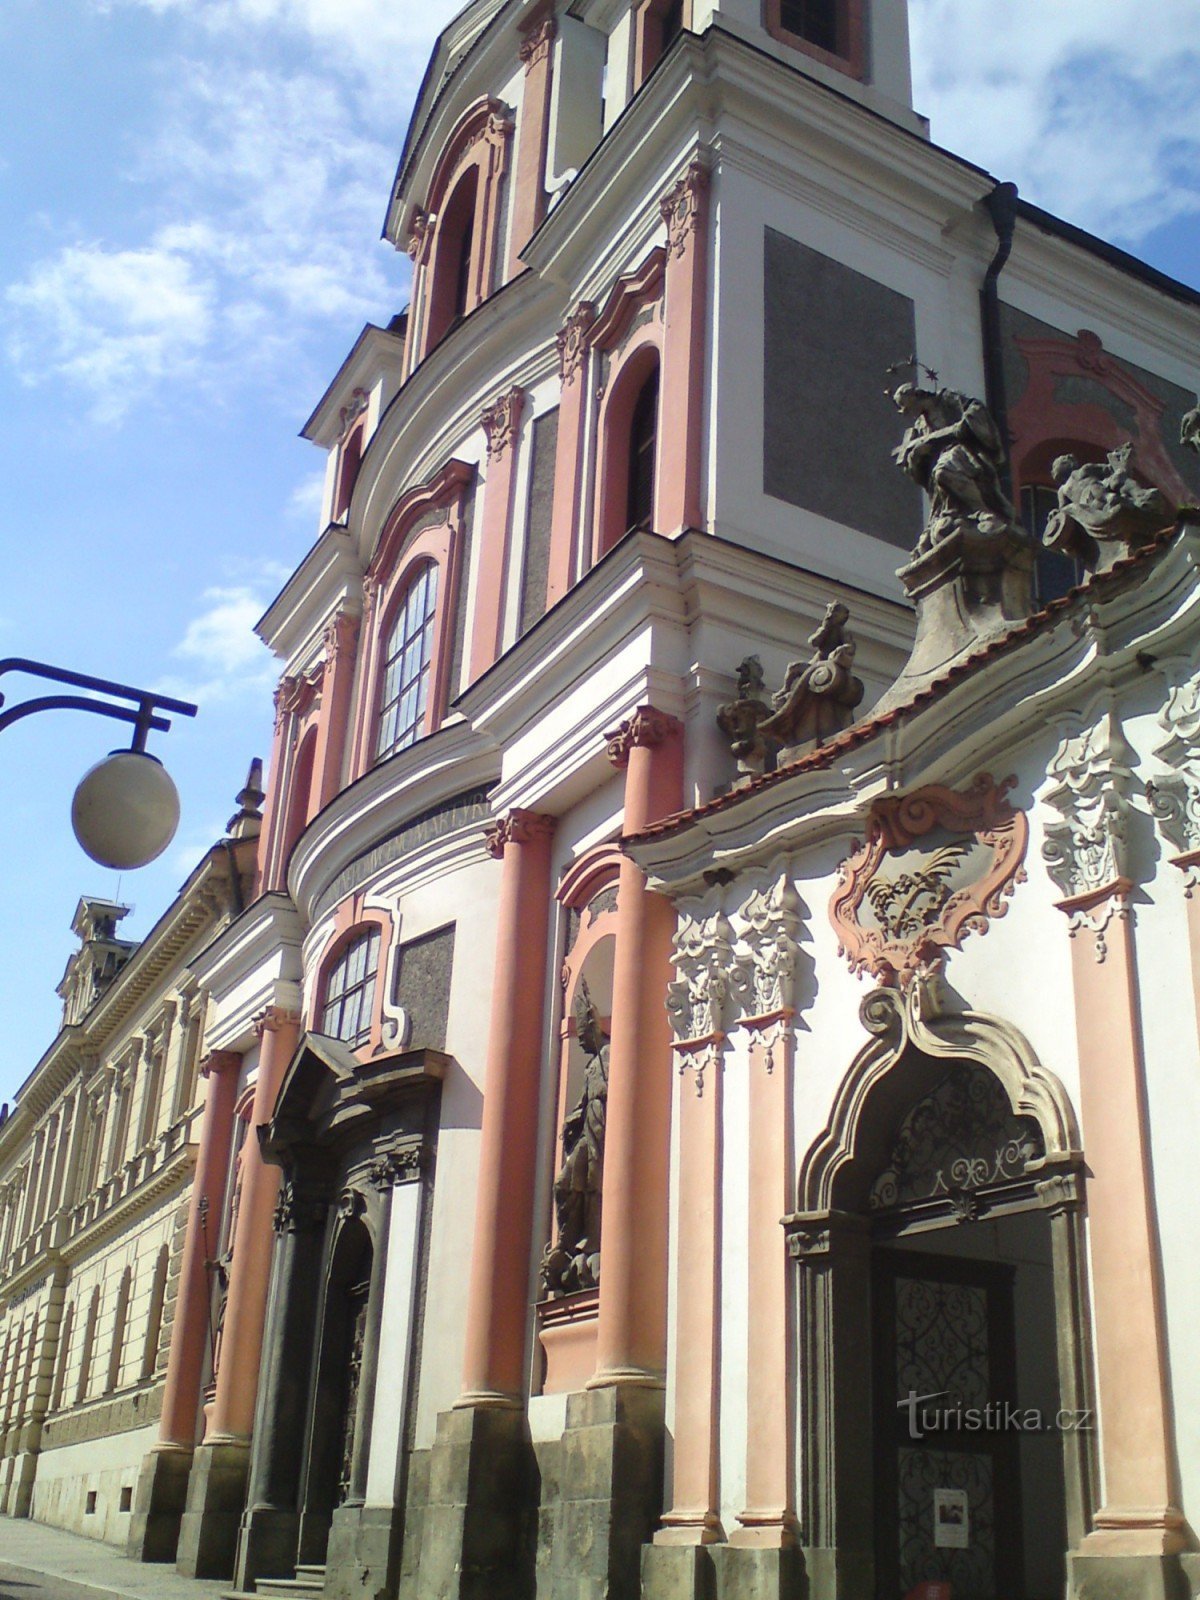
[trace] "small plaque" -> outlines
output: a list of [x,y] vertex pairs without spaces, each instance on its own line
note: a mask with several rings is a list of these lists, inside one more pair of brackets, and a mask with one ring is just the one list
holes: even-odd
[[934,1548],[953,1549],[967,1549],[969,1545],[969,1511],[967,1494],[963,1491],[952,1489],[934,1489]]

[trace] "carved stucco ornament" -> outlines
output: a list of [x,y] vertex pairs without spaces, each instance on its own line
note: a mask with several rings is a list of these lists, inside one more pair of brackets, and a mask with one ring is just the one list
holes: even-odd
[[986,933],[991,920],[1005,915],[1007,898],[1025,877],[1024,861],[1028,840],[1028,819],[1005,798],[1015,779],[999,784],[985,772],[963,793],[939,785],[876,800],[869,813],[866,838],[839,867],[839,885],[831,899],[830,916],[840,940],[840,949],[856,973],[867,971],[885,986],[907,989],[919,973],[942,966],[948,949],[959,948],[968,932]]
[[1145,788],[1151,811],[1167,844],[1179,854],[1175,862],[1185,873],[1189,897],[1200,884],[1200,677],[1189,660],[1165,663],[1170,687],[1167,701],[1158,720],[1167,737],[1154,751],[1157,759],[1172,771],[1149,781]]
[[1048,769],[1052,784],[1045,796],[1046,804],[1061,815],[1045,824],[1042,856],[1051,877],[1065,897],[1059,906],[1070,914],[1072,938],[1085,931],[1094,935],[1096,960],[1102,962],[1107,955],[1106,930],[1114,916],[1129,917],[1131,883],[1128,866],[1128,837],[1133,795],[1139,787],[1133,771],[1137,758],[1114,712],[1107,708],[1091,725],[1063,740]]
[[683,908],[674,943],[677,978],[668,985],[666,1003],[676,1038],[675,1046],[681,1074],[693,1070],[697,1096],[703,1095],[706,1071],[719,1068],[739,984],[735,951],[735,933],[727,917],[706,900]]
[[1058,505],[1048,520],[1043,540],[1046,547],[1079,560],[1090,571],[1105,571],[1121,558],[1150,541],[1172,521],[1173,509],[1161,490],[1141,486],[1130,474],[1134,446],[1129,442],[1109,453],[1105,464],[1081,463],[1074,455],[1061,455],[1052,465],[1052,476],[1058,491]]
[[748,955],[738,968],[744,1012],[743,1024],[765,1047],[764,1063],[768,1074],[774,1071],[777,1049],[791,1029],[796,1003],[796,990],[800,948],[797,936],[801,926],[802,904],[788,875],[784,874],[768,887],[753,892],[740,910],[744,923],[742,942]]

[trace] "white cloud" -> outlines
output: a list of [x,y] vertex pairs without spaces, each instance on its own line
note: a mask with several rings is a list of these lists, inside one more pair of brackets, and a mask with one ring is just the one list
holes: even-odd
[[325,487],[325,472],[319,469],[297,483],[288,499],[286,511],[289,518],[294,519],[309,527],[314,524],[320,513]]
[[910,0],[916,104],[931,117],[933,138],[1005,179],[1015,180],[1029,199],[1101,234],[1134,244],[1155,228],[1180,216],[1200,212],[1200,126],[1180,111],[1200,98],[1200,49],[1197,45],[1195,0],[1149,0],[1135,8],[1118,0]]
[[[243,583],[210,587],[201,593],[202,609],[193,617],[171,654],[184,664],[184,674],[162,691],[200,703],[251,695],[258,699],[276,676],[277,664],[252,630],[270,597],[265,583]],[[263,577],[276,577],[276,567]]]

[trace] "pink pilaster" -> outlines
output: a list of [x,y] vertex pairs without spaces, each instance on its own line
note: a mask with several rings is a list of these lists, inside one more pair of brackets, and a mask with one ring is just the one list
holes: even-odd
[[709,172],[702,164],[695,160],[660,204],[668,232],[665,295],[665,317],[660,414],[663,421],[654,529],[668,537],[703,524],[702,463],[706,354]]
[[587,405],[588,334],[595,320],[595,306],[586,301],[572,314],[557,337],[562,385],[559,415],[549,559],[547,609],[564,596],[574,582],[577,559]]
[[508,562],[511,534],[516,454],[525,397],[520,387],[513,387],[487,408],[481,418],[488,444],[488,474],[484,494],[479,561],[470,660],[470,681],[474,681],[493,664],[501,652]]
[[517,137],[517,149],[513,188],[508,277],[515,277],[522,269],[520,254],[544,218],[546,209],[546,171],[549,136],[554,39],[558,30],[551,1],[523,31],[520,55],[525,67],[525,81]]
[[[645,875],[628,856],[620,867],[614,973],[604,1177],[604,1225],[595,1386],[631,1381],[662,1384],[665,1375],[668,1248],[668,1186],[672,1040],[663,998],[671,977],[675,913],[669,901],[647,890]],[[682,807],[683,727],[676,719],[645,705],[610,737],[609,754],[615,766],[626,771],[623,829],[627,835]]]
[[283,1076],[299,1038],[300,1018],[273,1007],[259,1021],[261,1044],[250,1131],[241,1154],[241,1191],[215,1396],[207,1417],[205,1441],[248,1440],[252,1431],[274,1233],[273,1220],[280,1179],[279,1168],[265,1164],[253,1129],[270,1121]]
[[488,835],[489,849],[502,863],[496,958],[484,1097],[476,1215],[468,1298],[463,1387],[458,1406],[521,1404],[527,1369],[525,1352],[543,1038],[542,1034],[551,889],[550,848],[555,819],[528,811],[514,811],[497,823]]
[[1156,1231],[1129,881],[1120,879],[1099,890],[1061,903],[1072,918],[1072,961],[1081,1081],[1081,1110],[1089,1175],[1087,1198],[1105,1501],[1081,1547],[1081,1555],[1160,1555],[1184,1548],[1183,1518],[1178,1508],[1165,1357],[1165,1329]]
[[210,1332],[211,1289],[207,1262],[213,1248],[229,1159],[233,1114],[243,1057],[234,1052],[220,1051],[212,1053],[199,1069],[207,1085],[170,1345],[159,1431],[159,1448],[190,1448],[194,1446],[205,1351]]
[[325,636],[325,665],[314,764],[315,813],[328,804],[343,787],[343,767],[347,730],[349,726],[359,624],[358,615],[342,610],[328,625]]
[[286,810],[283,804],[283,771],[290,714],[285,707],[295,681],[286,675],[281,678],[274,695],[275,718],[262,825],[259,836],[257,878],[265,893],[280,888],[279,833],[285,825]]

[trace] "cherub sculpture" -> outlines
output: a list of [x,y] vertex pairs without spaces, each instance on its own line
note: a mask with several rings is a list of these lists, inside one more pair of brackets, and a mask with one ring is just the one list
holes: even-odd
[[986,535],[998,535],[1017,526],[1016,513],[1003,488],[1001,474],[1005,453],[1000,431],[984,404],[949,388],[928,389],[906,381],[891,396],[908,424],[903,440],[893,453],[898,465],[930,496],[930,513],[915,554],[923,555],[966,526]]
[[756,654],[744,658],[737,669],[737,698],[719,707],[717,714],[717,725],[729,741],[731,751],[737,761],[737,768],[741,782],[764,771],[768,750],[760,732],[760,725],[770,715],[771,709],[765,698],[766,692],[762,662]]
[[1128,443],[1109,453],[1105,464],[1079,462],[1075,456],[1067,454],[1055,459],[1050,472],[1058,490],[1058,507],[1049,517],[1043,539],[1048,547],[1079,560],[1090,570],[1104,570],[1122,556],[1144,544],[1171,522],[1174,511],[1159,489],[1140,486],[1130,473],[1134,445]]
[[554,1182],[556,1235],[543,1254],[541,1269],[546,1294],[560,1295],[597,1286],[600,1274],[601,1219],[608,1076],[608,1048],[598,1012],[585,981],[581,981],[574,1008],[577,1040],[586,1057],[583,1083],[578,1101],[566,1117],[562,1131],[563,1160]]

